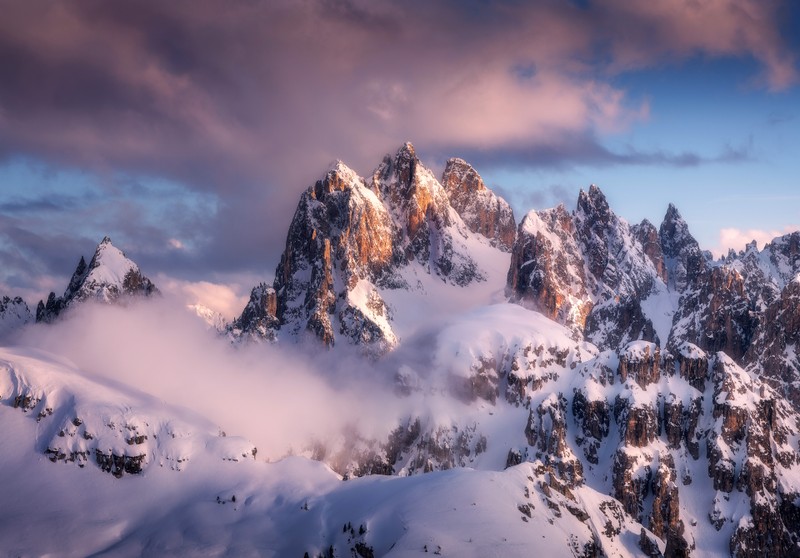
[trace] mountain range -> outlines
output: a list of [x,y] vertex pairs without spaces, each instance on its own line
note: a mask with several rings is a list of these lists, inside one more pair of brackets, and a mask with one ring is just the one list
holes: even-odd
[[[379,380],[402,410],[383,431],[349,425],[338,435],[298,441],[296,455],[271,464],[259,460],[257,448],[243,437],[226,436],[206,418],[154,400],[132,386],[101,382],[78,367],[31,347],[5,347],[0,355],[0,424],[16,449],[0,461],[4,477],[17,479],[13,513],[61,534],[57,522],[85,521],[96,542],[62,533],[73,545],[66,553],[55,535],[39,540],[17,520],[1,522],[0,536],[16,553],[113,554],[187,553],[361,556],[434,554],[520,556],[539,550],[554,556],[800,556],[800,302],[800,232],[780,236],[759,250],[755,243],[716,260],[699,246],[677,208],[670,204],[659,227],[646,220],[632,225],[614,213],[597,185],[580,192],[575,206],[530,211],[517,222],[509,205],[487,187],[475,169],[462,159],[449,159],[440,181],[407,143],[364,178],[339,161],[301,195],[272,284],[256,284],[241,315],[218,329],[215,341],[235,352],[263,344],[274,350],[312,351],[326,361],[362,369]],[[34,318],[22,299],[1,298],[0,328],[49,328],[86,303],[117,304],[153,297],[159,289],[105,237],[88,265],[82,257],[63,295],[39,302]],[[103,510],[120,496],[130,501],[131,514],[116,513],[109,522],[66,505],[51,516],[39,510],[54,492]],[[23,493],[38,479],[18,472],[41,457],[89,471],[60,470],[28,499]],[[154,522],[145,518],[156,505],[145,493],[170,485],[171,500]],[[64,485],[87,486],[105,471],[117,479],[92,497]],[[35,464],[36,475],[50,475],[54,464]]]

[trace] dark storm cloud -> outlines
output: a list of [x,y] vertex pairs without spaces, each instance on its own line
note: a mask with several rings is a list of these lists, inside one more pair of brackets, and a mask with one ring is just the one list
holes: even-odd
[[0,213],[7,214],[37,212],[64,212],[73,209],[78,203],[74,197],[65,195],[54,195],[52,196],[44,196],[33,199],[20,198],[16,198],[6,201],[0,203]]
[[470,149],[460,152],[459,156],[466,159],[479,168],[498,167],[513,169],[521,167],[536,168],[569,168],[579,165],[598,167],[625,165],[655,166],[683,168],[715,163],[736,163],[754,160],[755,156],[752,151],[752,139],[743,146],[726,145],[718,154],[710,156],[687,151],[676,153],[664,150],[644,151],[628,145],[623,151],[614,151],[604,146],[600,141],[588,134],[566,136],[548,145],[519,146],[488,150]]
[[[691,154],[611,152],[595,139],[647,118],[647,105],[610,84],[617,74],[702,53],[712,56],[749,56],[760,62],[762,86],[781,89],[796,81],[795,65],[775,28],[776,2],[683,2],[634,3],[621,0],[575,3],[541,2],[373,2],[353,0],[212,2],[208,0],[55,3],[35,0],[28,2],[3,1],[0,30],[0,159],[23,156],[102,175],[161,176],[218,199],[217,211],[178,213],[156,224],[146,216],[150,203],[132,201],[95,221],[130,239],[134,249],[155,266],[259,270],[274,267],[299,193],[323,173],[328,162],[340,157],[364,175],[405,140],[413,140],[422,154],[473,154],[475,164],[533,166],[589,164],[695,165],[707,161]],[[180,235],[192,237],[196,252],[158,252],[159,246]],[[136,186],[111,181],[117,187],[132,193]],[[9,212],[16,200],[5,200]]]
[[29,281],[40,275],[72,275],[81,255],[97,243],[91,239],[83,238],[79,235],[59,234],[38,234],[26,227],[23,221],[6,218],[0,222],[0,250],[3,264],[19,270],[16,275]]

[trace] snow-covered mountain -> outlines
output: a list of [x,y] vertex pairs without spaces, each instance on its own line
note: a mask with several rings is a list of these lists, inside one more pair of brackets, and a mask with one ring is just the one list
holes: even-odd
[[33,317],[28,306],[22,298],[18,296],[13,298],[3,295],[0,299],[0,339],[10,332],[18,329],[32,321]]
[[[370,354],[382,354],[398,346],[399,339],[394,324],[392,306],[386,303],[387,292],[414,290],[421,286],[420,276],[434,277],[449,285],[463,286],[486,281],[488,272],[476,259],[480,252],[508,250],[513,239],[513,215],[507,203],[487,189],[477,173],[463,161],[451,159],[445,172],[446,189],[418,159],[412,145],[408,142],[393,156],[387,155],[367,182],[339,160],[324,177],[303,193],[288,232],[285,248],[271,289],[263,284],[254,288],[250,302],[230,330],[237,336],[272,338],[280,337],[314,337],[331,347],[339,340],[365,348]],[[469,217],[469,225],[465,223],[456,207]]]
[[39,301],[36,312],[36,322],[51,322],[65,310],[74,304],[89,300],[97,302],[108,303],[118,301],[130,296],[148,296],[158,293],[158,289],[139,269],[138,265],[126,257],[124,253],[113,245],[108,236],[102,239],[88,265],[82,255],[63,295],[59,297],[54,292],[50,293],[46,301]]
[[[12,554],[152,554],[361,556],[434,554],[468,556],[768,556],[800,556],[800,286],[800,232],[778,238],[759,251],[755,244],[716,261],[698,245],[676,207],[670,205],[659,228],[648,221],[632,225],[615,214],[597,185],[579,193],[576,206],[530,211],[517,226],[507,203],[490,191],[467,161],[450,159],[440,182],[406,143],[365,179],[339,161],[301,195],[272,284],[257,284],[240,316],[218,338],[209,333],[187,348],[180,332],[168,352],[203,353],[189,365],[172,358],[162,381],[187,373],[194,394],[206,393],[203,374],[216,378],[209,397],[229,410],[220,414],[254,434],[282,432],[304,419],[311,428],[280,454],[272,454],[195,411],[152,396],[136,379],[96,377],[97,362],[71,350],[75,363],[30,347],[0,349],[0,433],[13,449],[0,458],[0,474],[10,481],[9,506],[0,514],[0,537]],[[64,295],[40,304],[37,321],[47,321],[76,301],[155,292],[155,287],[106,238],[88,266],[82,260]],[[242,385],[215,355],[205,371],[203,351],[214,347],[255,375]],[[256,388],[262,374],[279,398],[268,401]],[[292,400],[291,409],[263,417],[281,397]],[[34,537],[24,521],[37,522],[52,536]],[[310,359],[286,362],[276,356],[299,350]],[[348,411],[323,403],[338,398],[347,401]],[[83,327],[77,319],[55,327]]]

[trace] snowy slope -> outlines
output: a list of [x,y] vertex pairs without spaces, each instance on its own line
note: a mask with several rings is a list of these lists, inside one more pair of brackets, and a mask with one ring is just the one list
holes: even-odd
[[7,335],[12,332],[19,329],[31,321],[33,317],[26,303],[19,297],[11,298],[3,295],[0,299],[0,339],[2,339]]
[[112,244],[110,238],[106,236],[98,245],[89,264],[81,257],[77,266],[63,295],[59,297],[52,291],[46,301],[39,301],[36,312],[36,322],[52,322],[65,310],[77,303],[88,301],[99,302],[107,304],[121,301],[133,296],[149,296],[160,293],[155,285],[148,278],[142,274],[137,264],[125,256],[123,252]]
[[[128,305],[82,304],[53,325],[26,327],[18,338],[29,347],[0,348],[0,471],[7,503],[0,512],[0,541],[11,555],[167,555],[380,556],[384,555],[549,556],[800,556],[800,232],[778,238],[759,252],[754,244],[715,263],[702,251],[673,205],[659,228],[646,221],[632,226],[612,212],[599,187],[579,194],[577,208],[530,211],[516,231],[509,230],[510,215],[466,162],[452,159],[441,184],[407,144],[386,158],[367,181],[339,161],[301,197],[272,286],[256,285],[241,316],[218,336],[159,299]],[[123,295],[157,292],[135,264],[104,238],[88,266],[82,258],[63,297],[52,296],[36,312],[47,322],[75,301],[113,302]],[[216,330],[223,329],[215,316],[199,306],[192,309]],[[273,341],[229,345],[229,338]]]
[[[105,555],[124,556],[182,554],[213,556],[270,555],[316,555],[332,548],[336,557],[370,549],[377,555],[406,556],[426,553],[467,556],[525,556],[539,548],[553,556],[571,556],[601,548],[608,554],[635,554],[642,529],[620,512],[614,500],[585,487],[570,492],[549,476],[541,463],[529,463],[501,472],[462,469],[413,477],[372,477],[344,481],[325,466],[298,456],[269,464],[255,458],[252,445],[242,439],[223,435],[203,418],[155,400],[126,386],[91,378],[62,359],[33,350],[0,350],[0,438],[5,444],[0,470],[4,483],[4,505],[0,511],[0,536],[5,552],[14,555],[55,554],[65,556]],[[141,456],[141,470],[105,471],[97,463],[104,452],[131,459]]]

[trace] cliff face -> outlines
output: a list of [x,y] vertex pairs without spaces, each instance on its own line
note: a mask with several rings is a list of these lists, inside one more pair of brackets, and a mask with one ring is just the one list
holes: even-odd
[[[509,218],[513,229],[513,217],[507,204],[480,184],[480,193],[493,204],[481,214],[499,225],[486,233],[468,227],[453,204],[447,191],[418,159],[412,145],[407,143],[393,156],[387,155],[367,182],[342,162],[336,163],[325,176],[302,194],[287,235],[286,246],[277,269],[273,286],[275,300],[274,311],[262,310],[255,321],[252,309],[261,305],[252,301],[230,329],[235,335],[275,339],[283,335],[293,338],[311,337],[331,347],[339,340],[361,347],[371,354],[381,354],[393,348],[398,342],[392,327],[392,313],[381,293],[387,290],[412,288],[402,273],[410,265],[453,286],[464,286],[485,280],[485,275],[471,255],[472,245],[476,241],[499,246],[496,231],[503,230],[508,241]],[[447,176],[454,193],[465,205],[459,205],[464,216],[477,207],[463,189],[478,186],[453,166]],[[475,172],[469,176],[481,181]]]
[[511,251],[516,235],[516,225],[512,209],[507,202],[486,187],[482,179],[475,169],[462,159],[454,158],[448,160],[442,178],[442,184],[449,197],[452,207],[457,211],[471,231],[482,235],[490,240],[493,245],[505,251]]
[[655,328],[641,308],[641,303],[662,283],[663,265],[657,266],[661,255],[652,245],[647,255],[641,239],[648,240],[645,228],[634,229],[613,213],[599,188],[592,186],[588,192],[581,191],[576,211],[569,213],[563,205],[555,209],[530,212],[521,222],[512,252],[512,261],[508,276],[507,293],[511,300],[540,311],[575,330],[576,334],[592,341],[602,348],[618,347],[629,341],[639,339],[655,340]]
[[[368,189],[363,180],[342,163],[338,163],[326,176],[302,195],[290,227],[284,252],[277,270],[274,284],[275,298],[275,325],[293,334],[305,332],[319,339],[326,345],[333,345],[337,334],[375,344],[385,350],[394,346],[396,340],[385,319],[386,310],[374,285],[392,270],[395,260],[392,219],[373,189]],[[360,284],[364,292],[364,301],[350,295]]]

